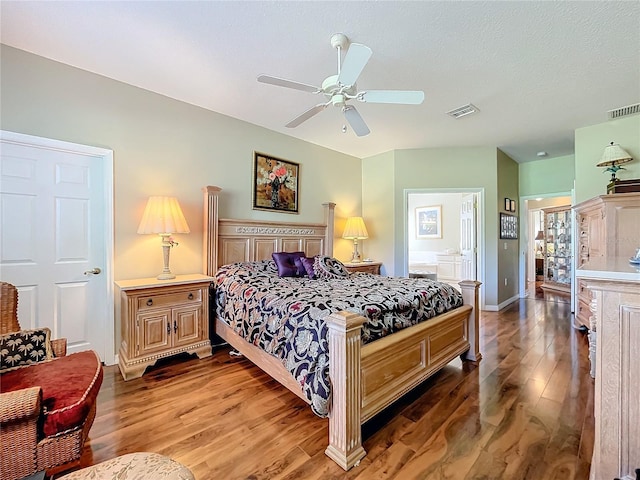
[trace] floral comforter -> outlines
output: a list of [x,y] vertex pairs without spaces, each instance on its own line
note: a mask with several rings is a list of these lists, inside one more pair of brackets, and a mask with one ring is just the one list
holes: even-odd
[[215,277],[215,303],[216,315],[232,327],[235,332],[251,343],[277,357],[300,384],[315,413],[322,417],[327,417],[331,393],[328,369],[328,328],[324,319],[331,313],[344,310],[359,314],[367,318],[362,331],[363,342],[367,343],[462,305],[462,295],[448,284],[422,279],[386,277],[364,273],[355,273],[343,278],[325,279],[314,279],[295,277],[279,277],[273,260],[238,263],[221,267]]

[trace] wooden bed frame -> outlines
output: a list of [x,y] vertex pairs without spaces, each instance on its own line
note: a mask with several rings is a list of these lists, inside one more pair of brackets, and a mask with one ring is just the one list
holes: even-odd
[[[346,471],[358,464],[366,454],[362,446],[361,425],[410,390],[425,380],[458,356],[467,361],[480,361],[478,290],[481,282],[467,280],[460,282],[464,302],[464,306],[365,345],[361,345],[361,328],[366,318],[346,311],[331,314],[328,318],[330,370],[332,396],[329,417],[329,444],[325,453]],[[319,254],[333,255],[334,203],[324,204],[324,222],[320,224],[222,219],[218,217],[219,187],[209,186],[204,188],[204,246],[205,274],[213,276],[221,265],[241,261],[255,261],[271,258],[271,253],[279,251],[303,251],[310,257]],[[278,359],[247,342],[222,321],[215,318],[215,333],[224,339],[247,358],[306,402],[308,402],[299,385]]]

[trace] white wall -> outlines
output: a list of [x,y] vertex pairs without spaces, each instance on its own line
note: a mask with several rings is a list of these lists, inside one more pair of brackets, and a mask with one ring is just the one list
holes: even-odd
[[[408,228],[408,256],[409,264],[420,263],[428,263],[433,264],[437,263],[436,253],[444,253],[448,250],[452,253],[460,251],[460,212],[463,193],[409,193],[407,202],[408,206],[407,224]],[[416,232],[416,208],[425,206],[442,206],[442,238],[434,239],[428,239],[418,238]]]

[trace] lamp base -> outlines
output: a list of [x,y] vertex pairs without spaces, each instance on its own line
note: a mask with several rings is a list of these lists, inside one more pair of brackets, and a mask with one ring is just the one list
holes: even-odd
[[170,234],[160,234],[162,239],[163,257],[164,264],[163,271],[156,278],[159,280],[164,280],[173,279],[177,277],[172,273],[169,268],[169,263],[171,243],[168,239]]
[[362,258],[358,250],[358,246],[357,239],[354,239],[354,247],[351,260],[350,259],[350,263],[360,263],[362,262]]

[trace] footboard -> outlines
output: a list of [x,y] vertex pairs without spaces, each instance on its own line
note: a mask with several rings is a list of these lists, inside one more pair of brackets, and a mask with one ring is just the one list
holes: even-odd
[[478,334],[479,326],[478,291],[480,283],[475,281],[464,281],[460,283],[463,292],[464,306],[366,345],[361,347],[361,327],[365,318],[345,312],[334,313],[328,317],[330,352],[329,366],[333,389],[331,410],[329,416],[329,444],[325,453],[347,471],[356,464],[367,454],[362,447],[361,425],[401,396],[428,378],[460,354],[466,360],[477,361],[481,359]]

